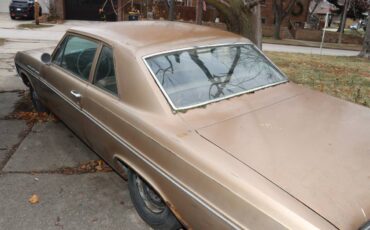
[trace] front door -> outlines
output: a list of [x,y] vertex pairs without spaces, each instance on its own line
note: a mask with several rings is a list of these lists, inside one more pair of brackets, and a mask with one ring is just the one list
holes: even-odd
[[41,97],[46,98],[47,107],[49,108],[69,126],[75,133],[81,137],[84,137],[82,126],[85,116],[82,112],[82,107],[84,103],[86,90],[90,73],[99,43],[93,40],[75,35],[67,35],[59,46],[53,56],[52,64],[45,67],[42,74],[44,79],[48,85],[49,91],[42,91],[49,95],[44,95]]

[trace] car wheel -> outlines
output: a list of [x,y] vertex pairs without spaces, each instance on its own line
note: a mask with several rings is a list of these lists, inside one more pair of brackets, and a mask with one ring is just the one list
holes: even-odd
[[14,16],[10,16],[11,19],[14,20],[17,18]]
[[154,189],[149,185],[139,176],[134,172],[132,170],[128,170],[128,185],[132,201],[138,213],[143,220],[154,229],[159,229],[174,230],[179,229],[182,227],[181,225],[162,199]]
[[43,105],[39,99],[39,98],[35,90],[32,90],[31,92],[31,96],[32,102],[34,107],[37,112],[47,112],[47,110]]

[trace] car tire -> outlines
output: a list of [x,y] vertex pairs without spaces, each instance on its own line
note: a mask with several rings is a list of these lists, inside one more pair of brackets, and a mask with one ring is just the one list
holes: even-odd
[[163,230],[174,230],[181,229],[182,226],[162,199],[147,183],[138,175],[133,171],[129,169],[128,172],[128,187],[130,192],[130,196],[134,206],[140,217],[149,225],[154,229]]
[[34,109],[38,112],[47,112],[47,110],[45,106],[43,105],[39,99],[39,98],[35,90],[32,90],[31,93],[31,97],[32,103],[34,107]]
[[14,20],[17,18],[14,16],[10,16],[11,19]]

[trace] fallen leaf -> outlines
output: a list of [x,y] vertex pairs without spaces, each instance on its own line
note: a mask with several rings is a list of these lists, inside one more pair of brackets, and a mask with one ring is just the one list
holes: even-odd
[[39,202],[39,197],[35,194],[33,194],[28,200],[30,204],[35,204]]
[[103,169],[102,163],[103,164],[102,160],[98,160],[97,164],[98,162],[98,165],[94,168],[98,171],[102,171]]

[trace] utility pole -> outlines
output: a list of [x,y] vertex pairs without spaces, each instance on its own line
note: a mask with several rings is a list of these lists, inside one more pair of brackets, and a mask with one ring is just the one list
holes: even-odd
[[39,5],[38,0],[35,0],[34,5],[34,12],[35,24],[38,25],[39,25]]
[[344,10],[342,15],[341,22],[339,30],[340,34],[339,33],[338,43],[342,43],[342,37],[345,27],[345,26],[347,15],[348,8],[350,0],[345,0]]
[[203,8],[203,0],[197,0],[196,5],[196,24],[200,25],[202,24]]

